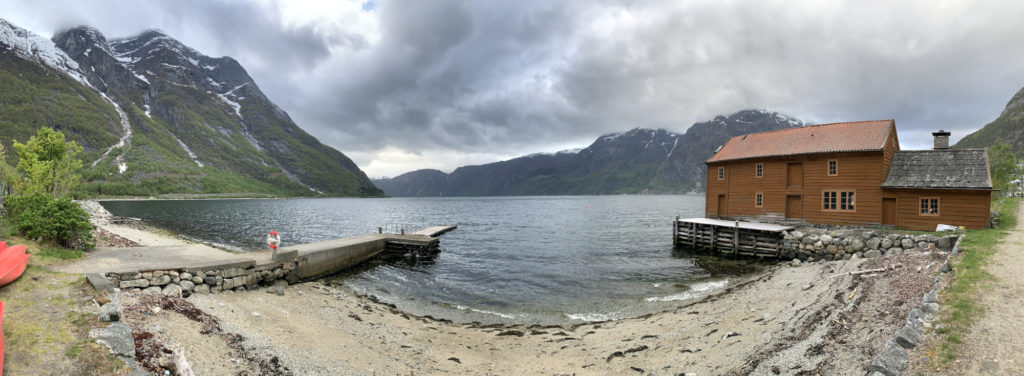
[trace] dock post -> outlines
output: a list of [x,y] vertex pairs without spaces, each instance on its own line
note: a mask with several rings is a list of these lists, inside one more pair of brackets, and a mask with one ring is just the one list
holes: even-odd
[[378,234],[382,234],[382,227],[378,227]]
[[678,245],[679,241],[678,239],[679,237],[679,216],[676,216],[674,221],[673,224],[673,246]]
[[405,235],[405,230],[403,227],[400,231],[401,236],[402,235]]
[[715,230],[717,226],[711,225],[713,226],[710,226],[711,231],[711,235],[709,241],[710,251],[713,253],[716,249],[717,238],[716,237],[716,232]]
[[738,255],[739,245],[739,237],[740,231],[739,226],[739,222],[738,219],[735,223],[734,232],[734,245],[733,249],[734,253],[734,256]]
[[690,232],[691,248],[696,248],[697,239],[696,228],[697,227],[696,223],[691,223],[690,226]]

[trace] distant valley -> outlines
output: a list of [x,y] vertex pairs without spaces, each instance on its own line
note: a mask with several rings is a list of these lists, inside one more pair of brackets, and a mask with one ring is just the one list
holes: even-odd
[[683,193],[703,190],[705,171],[703,162],[731,137],[744,134],[774,130],[803,125],[802,121],[774,112],[763,110],[745,110],[726,116],[718,116],[711,120],[694,124],[682,135],[668,131],[638,128],[621,133],[602,135],[584,149],[529,155],[504,161],[481,165],[460,167],[449,174],[436,170],[417,170],[388,179],[377,179],[372,181],[389,196],[433,197],[442,196],[570,195],[660,193]]

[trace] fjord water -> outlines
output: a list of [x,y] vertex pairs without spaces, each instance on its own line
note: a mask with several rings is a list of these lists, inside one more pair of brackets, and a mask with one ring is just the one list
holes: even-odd
[[413,230],[438,224],[458,224],[458,229],[441,236],[441,251],[436,257],[414,261],[403,258],[379,258],[330,279],[398,306],[403,311],[462,322],[552,324],[624,318],[665,310],[725,289],[729,281],[755,270],[757,265],[697,255],[673,248],[671,222],[676,215],[686,217],[703,215],[704,198],[696,195],[640,196],[592,196],[437,198],[233,200],[108,201],[102,203],[113,215],[141,218],[192,238],[240,250],[262,249],[267,231],[274,229],[281,233],[283,246],[313,242],[376,232],[378,227]]

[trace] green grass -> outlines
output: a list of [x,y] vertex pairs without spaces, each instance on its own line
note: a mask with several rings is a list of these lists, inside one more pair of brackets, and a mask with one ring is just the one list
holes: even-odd
[[33,253],[33,256],[46,259],[61,260],[69,260],[78,259],[84,257],[84,253],[80,250],[71,250],[62,248],[48,247],[40,250],[36,253]]
[[948,364],[957,358],[961,349],[962,339],[969,331],[975,319],[984,313],[984,308],[980,302],[980,296],[994,277],[984,269],[991,256],[996,253],[999,244],[1017,224],[1016,212],[1020,199],[1002,199],[994,202],[994,208],[999,214],[999,227],[995,229],[972,230],[967,232],[965,238],[961,241],[962,257],[954,261],[955,272],[950,285],[942,295],[942,305],[946,307],[937,323],[936,333],[940,335],[937,358],[940,366]]

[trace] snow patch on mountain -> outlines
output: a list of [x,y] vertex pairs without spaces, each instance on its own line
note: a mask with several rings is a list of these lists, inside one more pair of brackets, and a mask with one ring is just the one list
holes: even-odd
[[21,56],[25,58],[41,62],[45,65],[64,73],[83,84],[91,87],[79,68],[79,64],[68,56],[65,52],[59,49],[52,41],[9,23],[5,20],[0,19],[0,43],[8,46]]
[[181,140],[176,136],[172,134],[172,136],[184,150],[187,154],[192,160],[194,162],[200,167],[205,167],[198,159],[196,154]]

